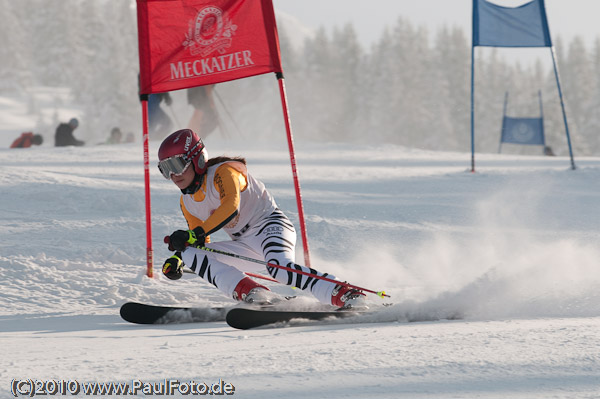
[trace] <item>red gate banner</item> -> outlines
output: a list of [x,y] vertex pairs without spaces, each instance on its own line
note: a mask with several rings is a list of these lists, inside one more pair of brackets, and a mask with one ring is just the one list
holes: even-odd
[[278,38],[273,7],[271,0],[137,0],[138,30],[140,69],[140,94],[147,94],[171,91],[192,87],[223,82],[271,72],[282,72]]

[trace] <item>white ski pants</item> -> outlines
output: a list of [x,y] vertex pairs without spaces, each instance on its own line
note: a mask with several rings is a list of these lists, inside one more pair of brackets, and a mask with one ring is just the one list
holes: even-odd
[[[331,294],[336,284],[293,272],[248,261],[191,247],[188,247],[182,254],[182,259],[185,264],[201,277],[212,284],[229,297],[233,297],[234,290],[237,285],[245,276],[243,272],[255,272],[262,271],[266,268],[270,275],[281,283],[311,292],[322,303],[331,304]],[[283,213],[277,209],[272,214],[253,226],[249,226],[245,232],[239,237],[235,237],[233,241],[226,241],[210,243],[205,247],[225,252],[265,261],[272,264],[280,265],[325,277],[335,280],[335,276],[295,264],[295,251],[296,233],[293,225]]]

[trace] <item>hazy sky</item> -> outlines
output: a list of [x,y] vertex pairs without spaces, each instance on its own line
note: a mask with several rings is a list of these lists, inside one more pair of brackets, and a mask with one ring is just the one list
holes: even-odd
[[[404,16],[418,26],[426,24],[434,33],[439,25],[461,26],[469,37],[471,33],[472,0],[272,0],[276,9],[292,15],[305,25],[311,28],[341,26],[348,22],[352,22],[362,43],[367,46],[379,39],[384,26],[393,26],[400,16]],[[553,38],[560,34],[562,38],[568,42],[576,35],[584,36],[587,45],[591,46],[596,38],[600,38],[600,0],[545,0],[551,34]],[[493,0],[494,3],[511,7],[526,3],[530,0]]]

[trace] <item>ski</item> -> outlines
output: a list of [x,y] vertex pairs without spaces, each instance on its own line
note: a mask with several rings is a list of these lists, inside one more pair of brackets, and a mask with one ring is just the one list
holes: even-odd
[[227,324],[234,328],[243,330],[281,323],[288,323],[296,319],[319,321],[331,318],[337,319],[360,315],[362,312],[354,310],[322,310],[306,311],[284,310],[257,309],[247,308],[233,308],[227,312],[226,319]]
[[127,302],[120,307],[120,314],[123,320],[137,324],[166,324],[189,323],[219,321],[223,321],[227,312],[230,308],[226,307],[190,307],[162,306],[152,305],[134,302]]

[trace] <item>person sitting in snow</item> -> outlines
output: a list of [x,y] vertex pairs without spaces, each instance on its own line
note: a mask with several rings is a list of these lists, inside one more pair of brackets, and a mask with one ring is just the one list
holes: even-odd
[[125,137],[124,143],[131,143],[135,142],[135,137],[133,133],[132,132],[128,132]]
[[[177,230],[165,239],[174,255],[166,260],[163,266],[163,274],[173,280],[181,278],[184,265],[188,265],[192,270],[228,296],[240,301],[252,303],[270,303],[278,299],[269,289],[246,276],[243,271],[256,271],[266,266],[242,261],[202,250],[203,246],[213,249],[253,258],[259,258],[269,263],[285,266],[332,279],[336,277],[294,264],[296,233],[293,225],[281,210],[263,184],[250,175],[244,158],[217,157],[209,159],[203,141],[191,129],[182,129],[171,134],[162,143],[158,151],[158,167],[164,177],[171,180],[181,191],[180,206],[188,225],[188,230]],[[277,268],[267,267],[269,274],[279,282],[309,291],[321,302],[339,307],[355,306],[365,295],[358,289]],[[226,232],[233,241],[211,242],[209,236],[219,230]]]
[[555,155],[551,147],[549,146],[545,146],[543,150],[544,155],[549,156],[555,156]]
[[43,137],[39,134],[35,134],[32,132],[24,132],[11,144],[10,148],[28,148],[34,145],[41,145],[43,142]]
[[66,146],[81,146],[85,145],[85,142],[76,139],[73,134],[74,130],[79,126],[79,122],[76,118],[72,118],[68,123],[61,123],[57,128],[55,134],[55,147]]
[[115,127],[111,130],[109,138],[107,139],[106,144],[120,144],[122,140],[122,132],[119,127]]

